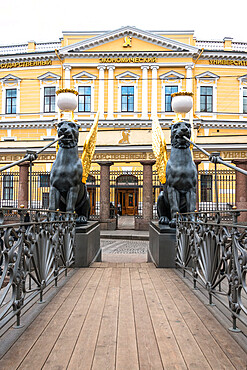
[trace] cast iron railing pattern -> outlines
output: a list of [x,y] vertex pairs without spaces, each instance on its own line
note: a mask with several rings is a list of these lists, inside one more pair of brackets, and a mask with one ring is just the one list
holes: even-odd
[[176,265],[183,270],[184,276],[186,272],[191,273],[194,283],[194,288],[199,284],[206,288],[208,292],[209,304],[212,304],[212,299],[215,298],[230,310],[232,317],[233,325],[232,330],[237,331],[236,319],[240,319],[247,326],[247,287],[246,283],[247,273],[247,225],[237,224],[238,216],[247,210],[233,210],[227,212],[231,216],[231,220],[228,224],[224,220],[226,212],[201,212],[190,214],[181,214],[177,215],[177,224],[176,235],[177,239],[176,252]]
[[63,272],[67,273],[67,269],[73,264],[74,258],[75,226],[74,215],[66,213],[32,210],[17,209],[13,210],[18,221],[17,223],[5,224],[4,216],[10,213],[10,209],[1,209],[0,216],[1,223],[0,228],[0,329],[16,316],[16,326],[20,327],[21,312],[23,308],[27,304],[38,295],[41,303],[46,286],[53,282],[57,286],[58,276]]
[[[135,188],[138,194],[138,211],[136,217],[142,217],[142,194],[143,182],[142,178],[143,174],[143,170],[125,171],[115,171],[110,171],[111,201],[115,208],[116,189],[124,188]],[[28,178],[29,182],[31,177],[31,188],[28,184],[28,198],[30,207],[30,188],[32,198],[31,207],[37,209],[48,209],[49,203],[50,179],[49,181],[50,172],[40,171],[33,171],[32,176]],[[198,205],[200,211],[211,211],[216,210],[215,179],[215,170],[200,170],[198,173]],[[236,176],[234,170],[217,170],[216,174],[219,204],[219,209],[224,210],[231,209],[235,204]],[[9,172],[3,171],[0,175],[0,206],[14,208],[18,207],[19,175],[18,171]],[[100,211],[100,170],[92,170],[87,180],[87,188],[90,196],[91,210],[90,215],[91,219],[98,219]],[[156,170],[153,170],[153,218],[157,220],[157,200],[162,187]],[[134,184],[130,183],[119,185],[117,183],[118,177],[126,174],[138,177],[138,182]],[[207,190],[202,183],[206,176],[211,182]],[[117,208],[113,213],[117,215]]]

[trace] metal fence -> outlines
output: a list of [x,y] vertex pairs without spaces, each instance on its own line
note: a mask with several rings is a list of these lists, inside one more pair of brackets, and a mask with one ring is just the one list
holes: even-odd
[[73,264],[74,258],[75,228],[74,214],[25,209],[13,209],[14,217],[16,217],[17,223],[5,224],[5,215],[9,216],[10,209],[1,209],[0,214],[0,329],[8,323],[13,321],[16,317],[16,327],[20,327],[20,323],[21,313],[25,305],[28,305],[33,298],[39,296],[41,303],[43,300],[43,296],[47,286],[53,282],[57,286],[58,276],[63,272],[67,273],[67,269]]
[[233,325],[231,330],[238,331],[236,323],[237,319],[247,327],[247,293],[246,282],[247,260],[247,226],[238,223],[238,217],[246,214],[247,210],[229,210],[228,213],[230,217],[227,223],[224,220],[225,216],[225,212],[200,212],[189,214],[183,214],[177,215],[176,242],[176,265],[183,270],[184,275],[188,273],[193,278],[194,288],[198,285],[206,289],[208,294],[209,304],[212,304],[213,298],[219,302],[230,311],[232,317]]
[[[112,170],[110,174],[110,216],[114,217],[118,214],[128,214],[137,217],[142,217],[143,200],[143,170],[123,171]],[[218,210],[230,210],[235,204],[235,198],[236,178],[235,171],[231,170],[217,170],[216,175],[214,170],[200,170],[198,173],[198,211],[211,211],[216,210],[218,200]],[[50,172],[39,172],[35,171],[29,178],[28,191],[29,207],[37,209],[48,209],[49,205],[50,177]],[[7,172],[0,173],[0,207],[5,207],[14,208],[18,207],[19,177],[19,172]],[[90,215],[92,219],[98,219],[100,212],[100,170],[94,170],[90,172],[87,181],[87,187],[90,199],[91,208]],[[153,170],[153,218],[157,218],[157,200],[162,187],[158,177],[157,171]]]
[[235,199],[236,179],[235,170],[217,170],[216,172],[213,170],[205,171],[207,170],[199,170],[198,175],[198,203],[199,211],[213,211],[217,209],[221,211],[228,210],[235,206]]

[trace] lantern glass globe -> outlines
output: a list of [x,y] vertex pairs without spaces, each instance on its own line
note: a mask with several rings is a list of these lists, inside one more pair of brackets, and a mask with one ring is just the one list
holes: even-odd
[[73,111],[76,109],[78,101],[77,97],[74,93],[68,92],[61,92],[63,93],[59,93],[57,99],[57,105],[59,109],[66,112]]
[[186,95],[178,95],[172,97],[172,110],[176,113],[188,113],[192,108],[193,104],[193,100],[192,96]]

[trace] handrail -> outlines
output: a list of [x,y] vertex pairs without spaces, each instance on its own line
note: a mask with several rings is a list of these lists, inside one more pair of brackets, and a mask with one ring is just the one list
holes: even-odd
[[0,172],[1,172],[10,168],[16,165],[18,165],[24,162],[28,161],[32,162],[37,159],[39,154],[64,137],[64,135],[58,138],[54,139],[51,143],[48,144],[44,147],[36,152],[31,150],[27,150],[27,152],[25,156],[21,159],[12,163],[7,165],[0,168]]
[[241,173],[245,175],[247,175],[247,171],[236,166],[234,166],[226,162],[218,155],[217,154],[219,153],[213,153],[211,154],[207,152],[207,151],[200,147],[185,136],[182,137],[207,156],[209,157],[210,162],[214,163],[215,164],[217,163],[222,164]]

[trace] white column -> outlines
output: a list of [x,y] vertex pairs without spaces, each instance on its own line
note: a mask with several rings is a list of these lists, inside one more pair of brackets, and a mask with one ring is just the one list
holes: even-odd
[[69,65],[65,65],[63,66],[65,73],[65,77],[64,75],[65,81],[64,85],[65,87],[66,88],[71,88],[70,79],[71,78],[70,74],[71,66]]
[[142,117],[143,119],[147,119],[148,117],[148,70],[149,66],[143,65],[142,67],[141,65],[142,73]]
[[[185,66],[186,72],[187,70],[186,77],[186,91],[189,92],[193,92],[193,84],[192,73],[192,69],[194,65],[193,64],[189,64]],[[194,108],[192,107],[191,111],[188,113],[187,113],[185,117],[190,120],[191,125],[193,128],[193,112]],[[193,102],[194,104],[194,100],[193,98]]]
[[159,66],[154,65],[156,66],[151,66],[152,72],[152,95],[151,108],[151,112],[152,116],[156,116],[157,114],[157,71],[159,68]]
[[108,71],[108,117],[106,118],[111,119],[115,118],[114,117],[113,115],[114,107],[114,72],[115,66],[111,66],[113,65],[107,67]]
[[190,65],[186,65],[185,68],[187,70],[186,77],[186,91],[189,92],[193,92],[193,83],[192,74],[193,64],[188,64]]
[[100,118],[103,118],[104,116],[104,71],[106,67],[103,65],[101,65],[97,67],[99,70],[99,83],[98,100],[98,108],[100,112]]

